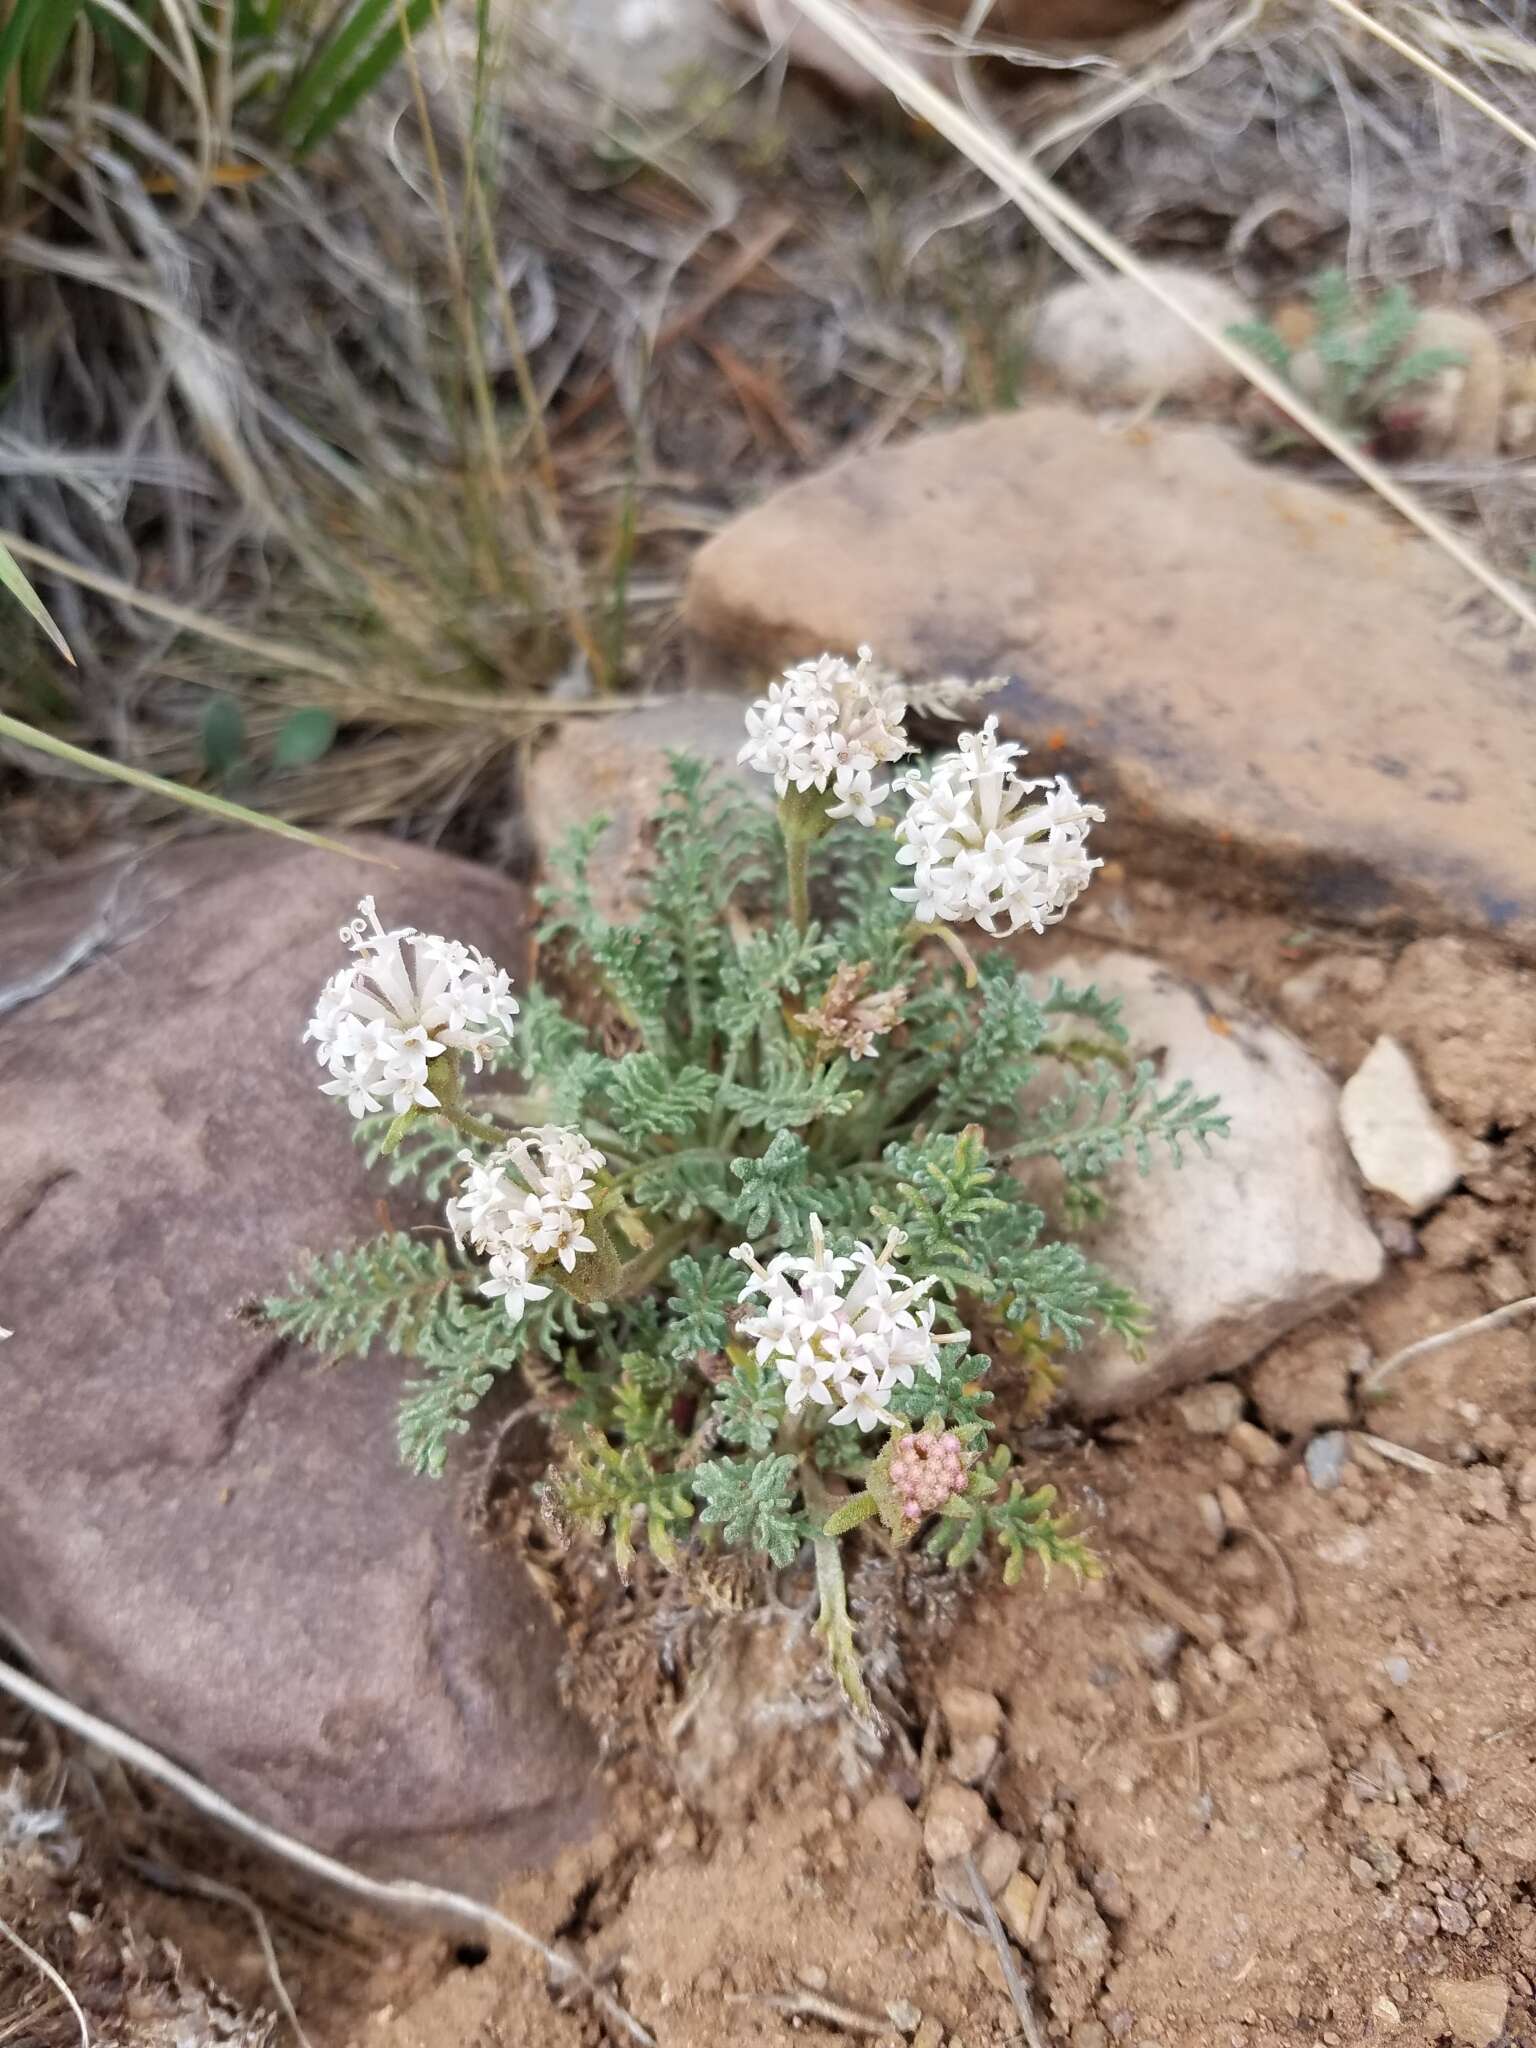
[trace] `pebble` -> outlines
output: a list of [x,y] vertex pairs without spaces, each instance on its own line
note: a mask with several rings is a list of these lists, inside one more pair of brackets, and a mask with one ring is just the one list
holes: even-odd
[[1038,1884],[1022,1871],[1017,1871],[1007,1882],[998,1901],[999,1912],[1005,1926],[1021,1947],[1026,1946],[1038,1895]]
[[1196,1508],[1204,1531],[1213,1544],[1219,1545],[1226,1535],[1226,1521],[1217,1496],[1210,1492],[1202,1492],[1196,1496]]
[[1003,1721],[1003,1708],[994,1694],[968,1685],[957,1684],[940,1689],[939,1704],[949,1736],[949,1772],[964,1785],[974,1786],[984,1778],[999,1754]]
[[1420,1868],[1431,1868],[1440,1862],[1444,1854],[1445,1844],[1429,1830],[1424,1828],[1416,1828],[1409,1831],[1404,1840],[1404,1851],[1411,1863]]
[[1514,1488],[1516,1499],[1523,1504],[1536,1502],[1536,1453],[1523,1460],[1515,1475]]
[[1211,1669],[1223,1684],[1231,1685],[1240,1683],[1249,1676],[1250,1667],[1245,1657],[1237,1649],[1222,1640],[1211,1647],[1208,1658]]
[[913,2048],[942,2048],[944,2033],[943,2025],[936,2017],[929,2015],[922,2020],[913,2038]]
[[1333,1430],[1312,1438],[1305,1448],[1304,1459],[1305,1469],[1313,1487],[1320,1492],[1330,1492],[1337,1488],[1350,1457],[1350,1447],[1347,1433],[1342,1430]]
[[1390,1997],[1384,1994],[1375,1999],[1372,2009],[1374,2016],[1388,2026],[1395,2027],[1401,2023],[1402,2015],[1399,2005]]
[[911,2000],[899,1999],[888,2003],[886,2010],[888,2017],[901,2035],[911,2037],[917,2034],[923,2022],[923,2013]]
[[1150,1690],[1153,1709],[1158,1718],[1166,1725],[1171,1726],[1177,1722],[1183,1706],[1179,1687],[1172,1679],[1155,1680]]
[[1442,1897],[1437,1901],[1436,1912],[1441,1929],[1451,1935],[1464,1936],[1470,1933],[1472,1928],[1472,1917],[1465,1904],[1460,1900],[1449,1897]]
[[1412,1676],[1412,1668],[1407,1658],[1400,1656],[1393,1656],[1383,1660],[1381,1668],[1391,1684],[1397,1687],[1404,1687],[1409,1683]]
[[1453,1138],[1430,1105],[1409,1056],[1395,1039],[1382,1035],[1340,1093],[1339,1114],[1346,1139],[1367,1186],[1398,1199],[1413,1217],[1422,1214],[1445,1196],[1461,1177],[1461,1163]]
[[923,1841],[930,1859],[936,1864],[965,1855],[975,1850],[992,1824],[986,1804],[978,1793],[947,1778],[935,1785],[930,1795],[923,1825]]
[[800,1968],[795,1972],[798,1983],[817,1994],[825,1992],[830,1981],[828,1970],[821,1966],[812,1964]]
[[1182,1631],[1172,1623],[1162,1623],[1149,1626],[1139,1631],[1136,1637],[1136,1646],[1144,1666],[1155,1676],[1165,1676],[1177,1657],[1184,1640]]
[[1213,1380],[1187,1390],[1177,1398],[1175,1405],[1187,1430],[1198,1435],[1225,1436],[1242,1417],[1245,1402],[1242,1390],[1230,1381]]
[[1284,1454],[1280,1445],[1256,1424],[1240,1420],[1232,1426],[1227,1435],[1227,1443],[1246,1464],[1256,1469],[1271,1469],[1281,1462]]
[[1428,1940],[1438,1931],[1438,1919],[1433,1911],[1421,1905],[1417,1905],[1408,1909],[1404,1919],[1405,1931],[1415,1940]]

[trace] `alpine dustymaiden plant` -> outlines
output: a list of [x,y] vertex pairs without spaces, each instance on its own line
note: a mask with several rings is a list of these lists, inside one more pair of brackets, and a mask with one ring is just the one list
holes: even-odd
[[651,868],[633,921],[612,923],[597,910],[590,875],[604,820],[577,831],[558,857],[542,939],[554,986],[522,989],[470,944],[383,925],[369,900],[341,934],[353,957],[325,986],[309,1026],[326,1090],[348,1106],[369,1159],[439,1204],[444,1228],[389,1234],[311,1265],[265,1312],[278,1329],[337,1354],[385,1341],[414,1363],[398,1423],[402,1458],[434,1476],[497,1376],[520,1369],[547,1402],[555,1449],[542,1494],[555,1522],[608,1533],[625,1570],[642,1543],[665,1569],[685,1572],[722,1547],[815,1572],[825,1653],[856,1712],[869,1713],[845,1589],[847,1546],[922,1546],[955,1568],[992,1553],[1012,1583],[1031,1557],[1091,1574],[1098,1565],[1045,1484],[1024,1479],[997,1431],[998,1392],[1016,1380],[1025,1414],[1095,1328],[1138,1340],[1136,1303],[1049,1220],[1015,1168],[1035,1161],[1066,1226],[1101,1213],[1109,1171],[1223,1129],[1214,1101],[1129,1060],[1116,1004],[1022,969],[1012,948],[966,944],[1039,932],[1061,919],[1094,872],[1088,836],[1102,815],[1060,777],[1030,781],[992,719],[926,768],[908,764],[910,694],[865,651],[794,667],[747,713],[742,762],[772,781],[775,811],[686,755],[676,755],[651,838]]

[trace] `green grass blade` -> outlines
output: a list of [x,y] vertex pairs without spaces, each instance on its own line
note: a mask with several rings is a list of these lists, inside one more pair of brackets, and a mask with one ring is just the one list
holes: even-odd
[[14,8],[0,29],[0,86],[4,83],[25,54],[29,36],[34,23],[41,17],[50,0],[15,0]]
[[253,828],[335,854],[387,867],[393,864],[377,855],[370,854],[276,818],[269,817],[229,801],[89,752],[6,714],[0,712],[0,735],[52,756],[208,814],[221,821]]
[[72,667],[75,659],[62,633],[9,551],[0,542],[0,584],[14,596]]
[[[283,132],[299,155],[324,137],[386,74],[398,60],[404,47],[400,0],[358,0],[345,21],[321,47],[297,79],[282,115]],[[403,9],[406,32],[416,35],[428,18],[431,0],[409,0]]]

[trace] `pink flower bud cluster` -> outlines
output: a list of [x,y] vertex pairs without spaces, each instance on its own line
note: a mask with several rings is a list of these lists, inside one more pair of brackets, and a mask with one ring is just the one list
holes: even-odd
[[948,1432],[937,1436],[924,1432],[910,1434],[899,1440],[892,1449],[888,1471],[889,1480],[907,1519],[917,1521],[927,1514],[942,1510],[951,1498],[966,1491],[967,1473],[958,1437]]

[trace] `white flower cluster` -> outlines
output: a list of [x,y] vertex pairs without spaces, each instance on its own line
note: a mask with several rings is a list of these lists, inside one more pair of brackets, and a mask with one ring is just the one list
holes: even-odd
[[1061,919],[1101,862],[1086,855],[1088,827],[1105,816],[1098,807],[1081,802],[1063,777],[1024,781],[1012,768],[1023,748],[997,739],[995,716],[980,731],[961,736],[958,751],[939,760],[929,780],[913,773],[897,780],[910,805],[896,829],[898,862],[914,867],[914,887],[893,891],[900,900],[913,902],[918,923],[975,921],[991,935],[1008,936],[1028,925],[1038,932]]
[[508,975],[473,947],[410,928],[384,931],[370,896],[360,902],[360,915],[339,934],[359,957],[327,982],[303,1038],[317,1042],[317,1058],[333,1078],[321,1084],[323,1093],[345,1097],[353,1117],[378,1111],[387,1103],[397,1114],[412,1106],[435,1108],[439,1100],[429,1084],[429,1062],[449,1050],[469,1053],[478,1072],[487,1050],[510,1039],[518,1007]]
[[856,666],[830,653],[791,668],[746,713],[748,738],[737,759],[774,778],[775,792],[783,798],[789,790],[831,792],[835,800],[827,809],[828,818],[851,816],[867,826],[875,823],[875,809],[889,792],[889,784],[875,784],[874,772],[911,751],[904,724],[906,695],[894,677],[875,666],[870,648],[860,647]]
[[933,1280],[905,1283],[890,1270],[890,1260],[903,1235],[894,1231],[879,1255],[866,1243],[855,1244],[851,1257],[834,1257],[828,1252],[820,1219],[809,1217],[810,1255],[799,1257],[780,1251],[764,1269],[750,1244],[734,1247],[730,1255],[750,1268],[752,1276],[738,1297],[741,1304],[760,1299],[762,1306],[739,1320],[738,1331],[754,1340],[758,1364],[772,1364],[786,1382],[786,1406],[795,1414],[809,1401],[835,1409],[830,1422],[857,1425],[863,1432],[892,1420],[887,1398],[896,1387],[913,1385],[919,1369],[937,1378],[941,1371],[940,1344],[968,1341],[963,1333],[934,1334],[934,1307],[924,1301]]
[[551,1289],[534,1281],[536,1268],[556,1260],[569,1273],[580,1254],[597,1248],[585,1232],[585,1213],[592,1208],[593,1176],[606,1162],[578,1131],[555,1126],[526,1128],[483,1163],[467,1152],[461,1155],[471,1168],[462,1191],[446,1204],[446,1214],[457,1242],[467,1241],[490,1260],[490,1276],[478,1290],[489,1298],[500,1297],[510,1320],[519,1321],[528,1303],[546,1297]]

